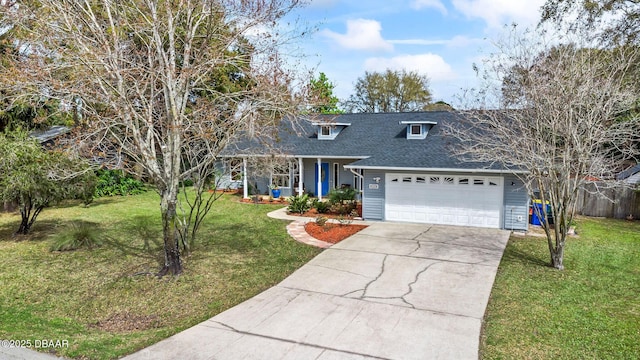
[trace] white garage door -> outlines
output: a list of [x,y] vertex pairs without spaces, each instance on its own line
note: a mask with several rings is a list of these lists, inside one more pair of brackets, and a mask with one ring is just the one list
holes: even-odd
[[385,220],[399,221],[497,228],[501,228],[501,212],[503,201],[503,185],[501,177],[447,175],[431,174],[387,174],[386,179],[385,212]]

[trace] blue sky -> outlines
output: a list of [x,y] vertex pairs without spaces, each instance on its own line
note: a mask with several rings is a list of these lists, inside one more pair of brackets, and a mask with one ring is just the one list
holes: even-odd
[[324,72],[336,86],[334,93],[341,99],[347,98],[352,92],[355,81],[367,71],[383,71],[387,68],[417,71],[429,77],[434,100],[443,100],[456,106],[455,95],[477,83],[472,64],[481,62],[482,57],[494,51],[490,41],[505,32],[503,25],[517,23],[520,27],[535,26],[539,19],[539,10],[545,0],[336,0],[308,0],[309,4],[293,14],[309,25],[318,29],[300,45],[308,56],[305,61],[309,67],[316,68],[315,73]]

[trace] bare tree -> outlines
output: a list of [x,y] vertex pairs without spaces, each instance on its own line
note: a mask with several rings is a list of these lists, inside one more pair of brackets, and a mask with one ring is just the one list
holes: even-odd
[[612,45],[619,44],[638,44],[640,29],[640,3],[636,0],[547,0],[541,9],[542,13],[541,24],[552,22],[559,28],[566,28],[570,31],[584,31],[592,36],[596,36],[604,43]]
[[[48,96],[60,97],[70,104],[80,103],[82,118],[79,143],[105,159],[114,156],[142,167],[160,194],[165,260],[159,276],[182,272],[180,243],[195,233],[202,217],[193,217],[193,209],[207,209],[210,203],[202,202],[202,191],[214,175],[214,164],[220,151],[240,134],[257,137],[266,142],[280,120],[297,111],[296,78],[285,66],[279,51],[282,39],[278,34],[278,21],[299,4],[299,0],[121,0],[41,0],[37,2],[24,1],[22,9],[28,13],[23,19],[36,60],[32,63],[31,89],[40,90],[46,87]],[[197,199],[181,203],[179,197],[179,184],[186,179],[195,180]],[[191,208],[181,217],[180,209],[185,203]],[[288,41],[296,35],[289,33]]]
[[[487,60],[482,76],[487,81],[481,89],[471,90],[466,94],[467,104],[466,119],[448,129],[448,134],[460,140],[465,145],[455,148],[461,159],[501,164],[506,169],[526,170],[526,174],[520,175],[531,198],[539,199],[541,206],[534,207],[546,233],[552,267],[564,269],[563,261],[567,232],[574,216],[577,193],[587,183],[596,179],[604,181],[598,184],[613,185],[614,174],[626,160],[638,155],[634,142],[638,142],[640,126],[636,117],[619,116],[635,105],[634,87],[624,80],[627,71],[638,59],[636,50],[607,51],[584,48],[577,43],[553,46],[539,40],[538,34],[513,35],[498,45],[498,51]],[[546,204],[550,204],[550,218],[547,218]]]

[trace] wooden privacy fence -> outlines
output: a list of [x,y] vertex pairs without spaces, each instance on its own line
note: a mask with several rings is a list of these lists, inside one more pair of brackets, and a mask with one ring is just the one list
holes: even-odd
[[640,219],[640,189],[635,190],[627,187],[620,187],[600,190],[602,195],[596,193],[596,184],[587,184],[584,189],[579,190],[576,207],[577,213],[588,216],[623,219],[631,215],[636,219]]

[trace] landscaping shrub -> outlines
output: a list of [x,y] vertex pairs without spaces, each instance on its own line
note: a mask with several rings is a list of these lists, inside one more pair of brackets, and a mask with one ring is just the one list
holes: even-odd
[[346,215],[351,213],[355,209],[356,205],[355,200],[356,194],[356,190],[352,188],[348,187],[346,188],[338,189],[334,189],[330,191],[328,195],[329,201],[331,205],[330,210],[335,213],[342,215]]
[[78,221],[71,223],[70,228],[56,235],[53,240],[53,243],[50,247],[50,251],[70,251],[82,248],[91,248],[101,246],[102,242],[99,238],[100,230],[95,223]]
[[339,203],[332,205],[331,204],[330,211],[333,213],[341,215],[345,215],[350,214],[354,211],[356,207],[356,203],[355,202],[351,202],[349,203]]
[[302,214],[306,212],[311,209],[311,204],[309,200],[309,197],[306,193],[301,196],[291,196],[288,200],[289,202],[288,211],[292,213],[298,213]]
[[332,204],[345,204],[354,201],[356,196],[356,190],[350,187],[346,187],[344,188],[331,190],[328,195],[329,201]]
[[319,226],[324,227],[326,224],[328,220],[329,219],[325,216],[317,216],[315,219],[315,223]]
[[146,191],[144,183],[129,176],[123,174],[122,170],[97,170],[98,180],[95,192],[95,197],[114,196],[121,196],[141,194]]
[[194,181],[191,179],[185,179],[184,181],[180,182],[180,186],[183,187],[190,187],[194,186]]
[[341,227],[342,226],[351,225],[353,222],[353,216],[351,215],[346,216],[342,215],[340,215],[337,219]]
[[316,198],[313,204],[313,208],[315,208],[316,209],[318,213],[322,214],[326,213],[330,210],[331,206],[331,204],[327,202],[318,201]]

